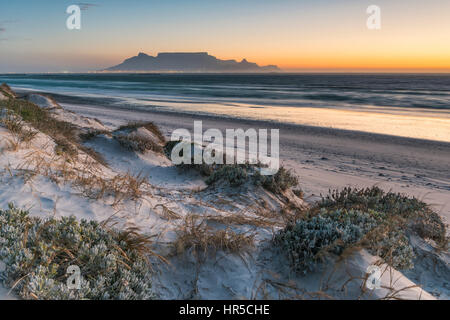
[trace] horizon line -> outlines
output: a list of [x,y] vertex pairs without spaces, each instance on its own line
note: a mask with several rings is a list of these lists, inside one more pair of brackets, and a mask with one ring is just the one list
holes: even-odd
[[352,69],[297,69],[285,69],[285,70],[266,72],[262,71],[250,72],[227,72],[219,71],[217,72],[213,71],[209,72],[201,71],[197,72],[193,71],[188,72],[180,71],[103,71],[94,70],[90,71],[50,71],[32,72],[34,71],[26,72],[0,72],[0,75],[18,75],[25,74],[29,75],[50,74],[200,74],[216,74],[218,75],[222,74],[226,75],[227,74],[243,75],[247,74],[255,75],[260,74],[264,75],[277,74],[450,74],[450,70],[416,69]]

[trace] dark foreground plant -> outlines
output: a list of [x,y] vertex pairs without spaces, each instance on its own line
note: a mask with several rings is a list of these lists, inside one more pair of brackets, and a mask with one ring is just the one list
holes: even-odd
[[[247,181],[261,186],[275,194],[279,194],[290,188],[298,185],[298,178],[288,170],[281,166],[275,175],[261,175],[260,170],[264,165],[260,163],[252,164],[248,163],[242,164],[233,163],[235,164],[208,164],[204,163],[198,164],[194,164],[194,148],[203,148],[191,143],[191,164],[181,164],[177,165],[180,169],[187,170],[194,170],[207,177],[206,182],[209,186],[218,183],[225,183],[233,187],[238,187],[244,185]],[[168,141],[164,148],[164,152],[167,157],[171,158],[172,150],[181,141]],[[225,153],[222,156],[224,163],[226,158]],[[184,156],[181,149],[179,156]]]
[[261,175],[258,171],[255,177],[257,182],[257,183],[261,184],[264,188],[276,194],[281,193],[289,188],[294,187],[298,185],[298,178],[294,175],[288,170],[281,166],[275,175]]

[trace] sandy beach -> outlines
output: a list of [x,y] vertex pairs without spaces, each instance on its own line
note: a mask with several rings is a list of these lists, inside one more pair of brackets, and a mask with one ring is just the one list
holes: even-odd
[[[310,304],[312,312],[339,311],[333,300],[378,301],[377,312],[387,300],[450,300],[450,1],[343,1],[111,1],[79,2],[18,0],[0,5],[0,300],[39,301],[135,301],[153,313],[169,319],[279,318],[281,314],[303,314]],[[129,316],[138,306],[124,308],[116,306]],[[323,307],[307,300],[319,300]],[[333,301],[334,309],[324,306]]]
[[376,185],[397,192],[410,194],[433,205],[447,221],[450,221],[450,152],[450,143],[390,136],[370,133],[317,127],[285,124],[267,121],[258,121],[234,119],[223,117],[199,115],[171,112],[138,111],[114,107],[113,113],[108,107],[63,104],[66,109],[87,116],[96,118],[113,127],[131,121],[153,121],[170,137],[171,132],[179,127],[193,130],[194,121],[202,120],[204,129],[215,128],[223,130],[230,128],[280,129],[280,153],[282,162],[297,173],[301,180],[301,186],[306,194],[306,198],[315,201],[320,194],[327,194],[330,189],[341,189],[346,186],[365,187]]
[[[123,108],[97,104],[74,105],[56,95],[20,91],[16,93],[4,85],[0,132],[0,208],[7,208],[10,204],[27,210],[32,217],[39,219],[55,219],[52,223],[66,217],[112,225],[119,230],[139,230],[139,236],[151,239],[144,247],[152,252],[148,258],[150,262],[152,293],[144,298],[175,299],[406,299],[449,299],[449,250],[441,250],[447,230],[442,222],[448,222],[450,214],[450,143],[389,136],[371,133],[208,115]],[[385,214],[389,215],[408,204],[414,196],[436,211],[429,217],[433,233],[427,238],[405,224],[408,236],[403,242],[388,244],[389,251],[401,245],[403,249],[395,256],[405,260],[391,260],[375,247],[385,248],[384,238],[397,242],[395,232],[384,234],[370,246],[360,248],[342,258],[332,253],[312,271],[296,271],[275,239],[283,234],[289,235],[292,222],[303,223],[304,216],[331,190],[352,187],[359,189],[375,187],[402,194]],[[194,120],[203,122],[203,129],[280,129],[280,164],[290,171],[276,175],[268,185],[252,171],[246,172],[241,180],[238,168],[230,174],[216,167],[208,177],[196,168],[184,169],[175,165],[164,153],[172,132],[180,128],[193,130]],[[375,265],[382,270],[379,290],[365,290],[368,270]],[[376,214],[371,208],[368,212],[336,209],[335,214],[359,214],[361,219]],[[0,285],[0,299],[19,299],[16,292]],[[309,236],[300,236],[295,242],[308,241]],[[28,123],[13,113],[25,115]],[[313,229],[321,226],[315,222]]]

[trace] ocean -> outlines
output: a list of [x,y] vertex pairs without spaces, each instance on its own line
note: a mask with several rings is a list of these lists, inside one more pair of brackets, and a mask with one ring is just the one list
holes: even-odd
[[40,91],[52,94],[61,104],[101,106],[111,108],[127,108],[131,111],[140,110],[203,114],[232,117],[267,120],[304,125],[319,126],[450,142],[450,75],[411,74],[243,74],[89,74],[9,74],[0,76],[0,82],[5,82],[15,89],[29,91]]

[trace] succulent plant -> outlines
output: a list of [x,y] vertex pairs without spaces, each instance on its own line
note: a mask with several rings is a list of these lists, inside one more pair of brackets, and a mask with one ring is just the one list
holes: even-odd
[[[134,248],[129,246],[120,231],[107,229],[96,222],[83,220],[79,221],[73,217],[64,217],[60,219],[42,219],[29,216],[28,212],[16,208],[11,204],[7,210],[0,210],[0,259],[6,266],[5,270],[1,272],[1,277],[6,286],[14,287],[14,291],[23,298],[28,299],[150,299],[155,297],[151,289],[151,269],[145,256]],[[66,284],[68,276],[67,269],[70,265],[76,265],[81,269],[80,289],[70,289]]]

